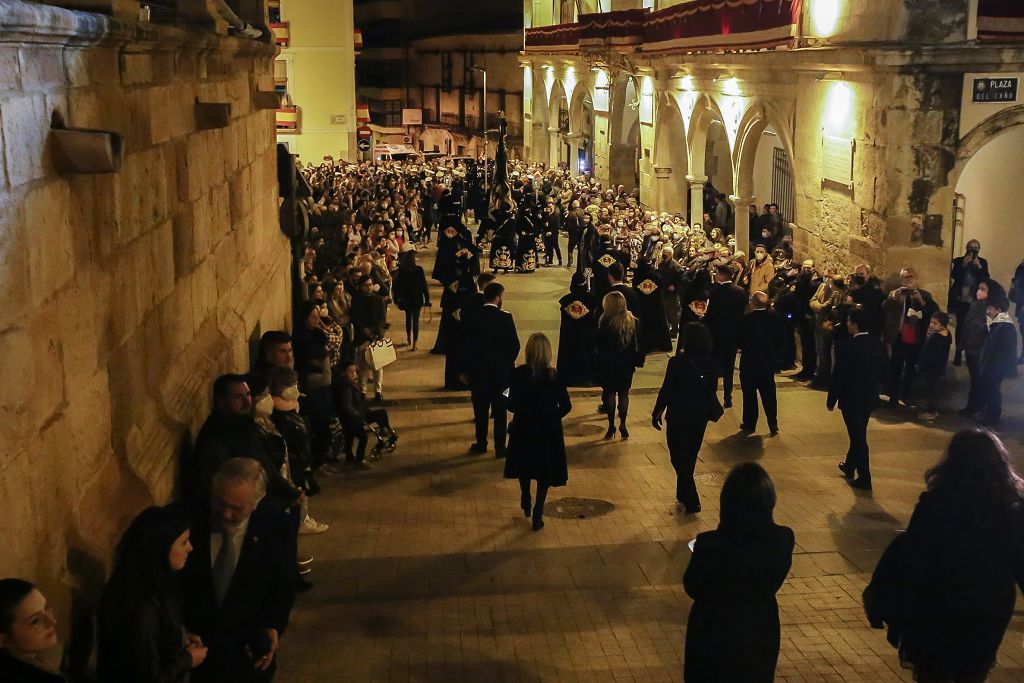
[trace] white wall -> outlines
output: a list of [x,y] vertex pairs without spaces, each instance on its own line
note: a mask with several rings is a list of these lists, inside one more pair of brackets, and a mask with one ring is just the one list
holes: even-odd
[[759,211],[763,204],[774,202],[772,183],[774,149],[783,147],[778,136],[767,131],[760,138],[753,173],[754,193]]
[[978,239],[982,245],[981,255],[988,260],[992,277],[1005,287],[1009,287],[1014,270],[1024,256],[1024,241],[1021,230],[1021,221],[1024,216],[1024,192],[1020,183],[1024,175],[1024,127],[1018,126],[999,136],[987,144],[971,159],[958,183],[956,191],[966,197],[963,240],[959,235],[954,239],[958,249],[970,239]]

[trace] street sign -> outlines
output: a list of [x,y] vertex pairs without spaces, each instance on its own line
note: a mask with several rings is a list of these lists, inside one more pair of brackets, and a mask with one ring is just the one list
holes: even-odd
[[359,151],[364,152],[370,152],[372,144],[370,138],[361,138],[357,140],[357,147]]
[[974,78],[973,95],[972,102],[977,103],[1010,103],[1017,102],[1019,79],[1015,77],[1011,78],[985,77],[985,78]]
[[367,126],[360,126],[357,130],[357,137],[361,139],[367,139],[372,138],[372,130]]

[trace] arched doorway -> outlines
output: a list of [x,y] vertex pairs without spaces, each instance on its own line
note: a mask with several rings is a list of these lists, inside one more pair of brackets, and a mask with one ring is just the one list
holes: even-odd
[[585,84],[580,83],[576,87],[573,97],[570,112],[570,148],[569,165],[571,172],[576,175],[594,171],[594,108],[592,96]]
[[564,88],[559,80],[555,80],[551,88],[548,116],[550,137],[549,144],[549,158],[548,163],[550,168],[558,168],[568,163],[570,152],[567,139],[569,132],[569,105]]
[[610,111],[611,122],[609,154],[609,185],[615,187],[621,184],[628,193],[639,186],[639,156],[640,144],[639,91],[636,80],[633,76],[617,77],[613,86]]
[[655,205],[658,210],[673,213],[680,212],[687,216],[688,206],[688,197],[686,176],[689,170],[688,165],[686,131],[680,111],[674,99],[668,97],[667,101],[658,109],[654,151],[655,157],[654,171],[656,196]]
[[1024,193],[1021,186],[1024,175],[1024,125],[1012,125],[991,136],[966,161],[956,184],[956,197],[953,221],[952,257],[963,254],[966,243],[974,238],[982,244],[981,256],[988,260],[990,276],[1008,289],[1016,267],[1024,256],[1024,245],[1018,224],[1020,216],[1024,216]]
[[[704,156],[704,175],[708,178],[704,185],[703,200],[703,210],[700,223],[706,226],[708,222],[707,215],[714,216],[717,196],[723,194],[728,197],[734,194],[734,179],[731,148],[727,132],[720,116],[710,120],[705,141]],[[729,225],[719,227],[728,230],[734,225],[734,218]]]

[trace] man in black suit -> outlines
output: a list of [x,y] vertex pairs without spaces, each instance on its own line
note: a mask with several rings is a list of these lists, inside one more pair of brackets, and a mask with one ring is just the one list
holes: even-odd
[[636,316],[639,314],[638,305],[639,304],[638,297],[633,288],[625,284],[625,268],[621,263],[617,262],[608,267],[607,275],[610,288],[609,292],[618,292],[622,294],[626,301],[626,306],[628,311]]
[[703,322],[711,331],[714,344],[714,352],[719,361],[723,385],[723,408],[732,408],[732,395],[737,349],[737,334],[746,310],[747,296],[743,289],[733,283],[734,271],[732,267],[726,264],[717,267],[715,274],[715,283],[709,292],[707,310]]
[[755,431],[759,416],[758,399],[759,393],[771,436],[778,435],[777,404],[775,374],[779,368],[784,336],[788,331],[776,312],[768,310],[769,297],[763,292],[755,292],[750,298],[750,312],[745,315],[740,324],[737,340],[740,353],[740,381],[743,394],[743,410],[741,429],[750,432]]
[[193,511],[191,542],[194,547],[182,572],[183,602],[183,620],[188,631],[201,637],[210,652],[204,664],[192,672],[193,683],[266,683],[274,677],[279,639],[287,625],[294,600],[294,540],[286,515],[273,507],[260,504],[266,492],[266,478],[259,464],[250,458],[232,458],[224,463],[213,478],[211,497],[201,499]]
[[473,316],[472,327],[468,332],[467,363],[475,423],[476,439],[469,450],[476,455],[487,452],[488,418],[493,414],[495,451],[498,458],[505,456],[507,414],[505,394],[521,347],[512,314],[501,310],[504,286],[497,282],[491,282],[484,290],[484,306]]
[[868,422],[873,411],[878,407],[879,401],[878,389],[884,353],[881,341],[869,332],[870,317],[866,311],[858,308],[850,311],[847,317],[847,330],[850,337],[837,351],[837,363],[832,375],[826,406],[830,412],[838,405],[842,413],[849,437],[850,443],[845,462],[839,464],[839,468],[852,487],[868,491],[872,489],[867,438]]

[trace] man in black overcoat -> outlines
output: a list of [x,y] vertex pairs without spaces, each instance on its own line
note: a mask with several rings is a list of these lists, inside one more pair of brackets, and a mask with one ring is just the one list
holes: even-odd
[[850,443],[845,462],[839,464],[839,468],[852,487],[864,490],[872,489],[867,436],[867,428],[872,413],[879,405],[879,381],[884,358],[884,352],[881,341],[869,332],[870,316],[864,309],[856,308],[849,312],[846,322],[849,339],[837,349],[837,363],[832,375],[826,406],[831,412],[838,404],[848,432]]
[[714,352],[718,360],[723,384],[723,408],[732,407],[732,395],[737,349],[737,333],[746,310],[747,296],[743,288],[733,284],[734,270],[730,265],[717,266],[715,273],[715,283],[709,292],[707,311],[703,321],[711,331],[714,345]]
[[737,339],[738,347],[741,352],[740,363],[740,381],[743,394],[743,414],[741,424],[741,430],[754,432],[759,418],[758,395],[761,399],[767,423],[772,437],[778,434],[777,405],[775,374],[778,370],[782,353],[783,340],[787,330],[778,314],[768,309],[768,296],[762,292],[756,292],[750,298],[750,310],[741,321]]
[[266,492],[266,478],[258,463],[248,458],[234,458],[224,463],[213,479],[211,495],[197,500],[192,511],[191,541],[193,549],[181,574],[183,594],[183,622],[188,631],[199,636],[210,651],[204,664],[190,673],[193,683],[265,683],[273,679],[279,640],[287,625],[294,600],[295,547],[287,516],[273,506],[260,504]]
[[488,418],[493,415],[495,450],[497,457],[503,457],[506,445],[507,413],[505,392],[509,386],[510,377],[520,350],[520,344],[515,324],[511,314],[501,309],[504,288],[499,282],[491,282],[484,290],[484,306],[473,316],[471,329],[466,331],[468,343],[466,360],[474,414],[476,439],[470,449],[472,453],[481,454],[487,452]]

